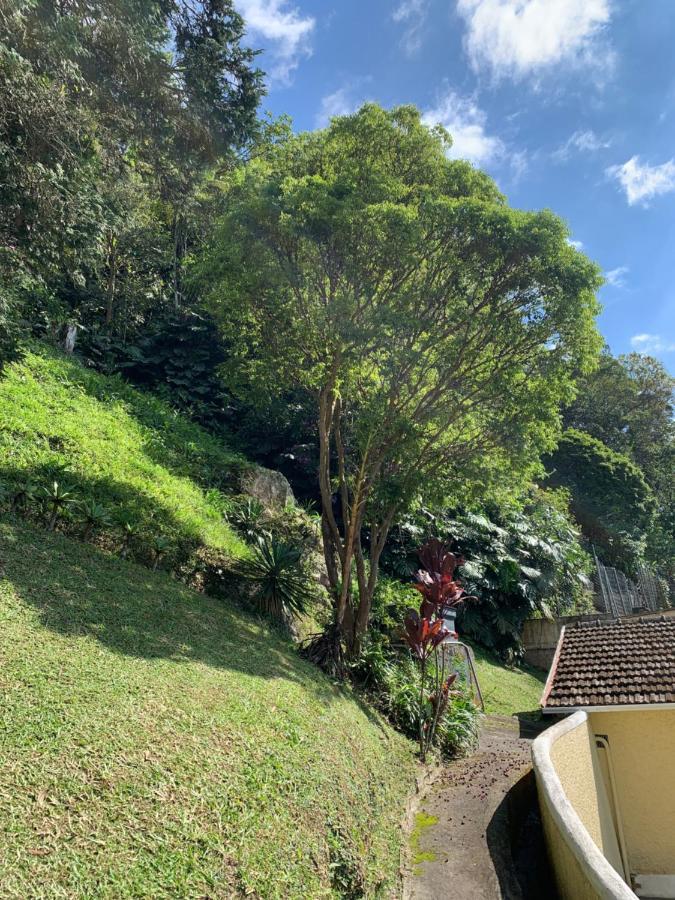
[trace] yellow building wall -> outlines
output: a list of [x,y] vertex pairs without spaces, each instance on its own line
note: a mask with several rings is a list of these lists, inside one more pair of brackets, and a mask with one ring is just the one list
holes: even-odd
[[621,857],[610,805],[595,749],[592,729],[587,722],[557,739],[551,750],[551,760],[567,797],[593,841],[616,871],[623,876]]
[[631,872],[646,874],[675,874],[675,709],[653,710],[638,709],[615,712],[594,712],[589,715],[592,733],[607,735],[614,770],[618,800]]

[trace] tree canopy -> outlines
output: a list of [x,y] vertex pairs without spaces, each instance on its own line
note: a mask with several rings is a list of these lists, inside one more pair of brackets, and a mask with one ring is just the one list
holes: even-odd
[[257,107],[263,90],[262,75],[255,66],[255,53],[241,44],[244,24],[229,0],[211,0],[198,4],[175,0],[105,0],[95,3],[85,0],[23,0],[0,6],[0,315],[7,330],[24,320],[56,330],[67,319],[92,327],[104,321],[108,332],[117,330],[118,309],[126,310],[124,330],[146,320],[146,308],[164,297],[180,300],[182,267],[191,233],[191,213],[198,201],[196,190],[203,172],[250,144],[258,130]]
[[[368,103],[355,115],[335,119],[327,130],[290,137],[233,174],[225,185],[227,210],[200,271],[211,311],[220,319],[227,342],[226,376],[231,390],[265,398],[296,387],[310,390],[314,396],[320,448],[319,476],[326,562],[336,601],[336,629],[354,647],[366,627],[379,558],[392,522],[420,490],[450,492],[457,485],[464,496],[503,480],[516,481],[531,475],[541,453],[556,443],[560,402],[571,399],[575,374],[587,367],[598,350],[595,291],[601,282],[597,267],[567,244],[567,227],[549,211],[534,213],[511,209],[490,178],[466,163],[447,159],[450,137],[441,129],[428,130],[413,106],[387,111]],[[351,586],[354,567],[358,598],[352,607]]]
[[574,513],[588,537],[599,545],[601,555],[611,562],[624,567],[631,560],[622,560],[624,556],[637,556],[641,550],[640,545],[652,523],[655,510],[654,496],[639,467],[628,457],[611,449],[587,433],[568,428],[554,452],[544,460],[550,471],[550,484],[566,488],[570,492]]

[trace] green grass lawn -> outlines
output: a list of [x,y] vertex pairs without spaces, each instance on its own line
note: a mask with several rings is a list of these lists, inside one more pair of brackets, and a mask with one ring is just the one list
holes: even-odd
[[538,714],[540,701],[546,678],[545,673],[528,666],[508,668],[496,661],[494,657],[473,643],[477,675],[485,703],[485,713],[500,715],[513,715],[521,713]]
[[387,896],[398,875],[399,825],[415,772],[414,747],[353,698],[300,659],[291,645],[231,606],[185,589],[175,581],[61,536],[7,520],[0,527],[0,878],[3,898],[274,898]]
[[48,347],[37,346],[3,371],[0,381],[0,481],[11,490],[30,481],[41,488],[55,480],[72,489],[78,498],[95,500],[107,507],[120,526],[129,519],[152,537],[160,533],[185,546],[206,546],[235,558],[245,552],[243,543],[222,518],[223,493],[234,491],[245,460],[209,434],[154,397],[131,388],[118,377],[108,378],[86,369],[80,362]]

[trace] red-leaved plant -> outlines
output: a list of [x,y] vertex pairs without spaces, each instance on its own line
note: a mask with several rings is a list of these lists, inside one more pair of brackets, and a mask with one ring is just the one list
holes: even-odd
[[[446,654],[436,652],[442,643],[451,634],[443,620],[444,610],[455,608],[468,599],[461,585],[454,577],[455,569],[464,562],[463,558],[451,553],[445,544],[433,537],[417,553],[424,568],[416,573],[416,587],[423,597],[419,612],[413,609],[408,611],[404,621],[404,639],[420,667],[420,689],[418,714],[420,755],[423,762],[434,742],[438,723],[446,711],[449,700],[453,693],[450,689],[457,678],[457,673],[446,674]],[[431,693],[427,693],[430,662],[433,666],[432,674],[433,686]]]
[[469,599],[475,599],[467,596],[459,581],[454,578],[455,569],[465,563],[464,558],[452,553],[445,544],[436,538],[431,538],[420,550],[418,555],[423,566],[416,574],[416,587],[424,597],[421,609],[422,615],[429,616],[435,614],[441,617],[447,609],[456,608]]

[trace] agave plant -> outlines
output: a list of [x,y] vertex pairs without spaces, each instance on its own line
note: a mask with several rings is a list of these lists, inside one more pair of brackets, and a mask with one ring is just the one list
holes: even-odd
[[76,502],[76,498],[72,491],[66,489],[55,480],[49,487],[43,488],[42,492],[48,511],[47,529],[50,531],[54,530],[58,519],[66,507]]
[[280,621],[290,624],[295,617],[303,612],[312,594],[311,582],[301,566],[301,550],[285,542],[280,541],[269,535],[258,537],[253,549],[252,557],[241,562],[238,567],[238,572],[254,585],[255,599],[262,611]]
[[169,550],[171,546],[171,542],[169,538],[161,534],[154,537],[151,546],[153,557],[152,571],[156,571],[161,560]]
[[94,530],[111,526],[110,513],[106,507],[96,501],[90,500],[83,502],[80,506],[80,512],[84,523],[83,540],[88,542]]
[[228,512],[226,517],[229,523],[247,539],[250,540],[257,539],[258,534],[264,514],[264,507],[257,499],[249,497],[235,503],[231,510]]
[[120,548],[120,556],[123,560],[127,558],[134,540],[138,535],[140,530],[138,525],[131,521],[125,521],[122,526],[122,544]]

